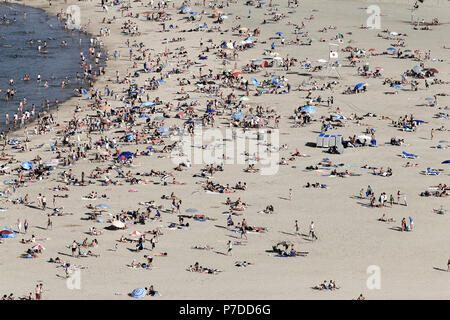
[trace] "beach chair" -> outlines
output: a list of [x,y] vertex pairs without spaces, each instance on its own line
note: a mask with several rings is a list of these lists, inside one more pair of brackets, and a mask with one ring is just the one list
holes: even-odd
[[322,147],[327,148],[329,147],[329,140],[330,136],[328,135],[324,135],[324,138]]
[[414,159],[418,158],[418,155],[410,154],[403,151],[402,154],[402,156],[403,158]]
[[317,138],[316,148],[317,147],[323,147],[323,143],[325,134],[323,133],[321,133]]
[[441,173],[438,171],[433,171],[428,167],[427,169],[426,167],[426,171],[425,174],[428,175],[438,175]]

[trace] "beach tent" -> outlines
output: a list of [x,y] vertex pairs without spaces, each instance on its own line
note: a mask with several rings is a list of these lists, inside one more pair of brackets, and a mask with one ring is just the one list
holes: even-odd
[[14,238],[16,237],[16,233],[11,229],[7,228],[5,228],[1,231],[0,232],[0,237],[3,238]]
[[138,288],[134,289],[130,295],[131,297],[136,298],[142,298],[146,296],[146,292],[147,293],[145,288]]
[[22,161],[21,167],[25,170],[29,170],[33,168],[33,164],[31,162],[25,161],[23,163]]

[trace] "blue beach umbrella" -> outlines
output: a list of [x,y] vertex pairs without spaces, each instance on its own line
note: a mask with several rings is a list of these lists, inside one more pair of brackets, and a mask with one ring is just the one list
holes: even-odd
[[189,208],[185,210],[187,213],[196,213],[199,211],[195,208]]
[[156,105],[152,102],[145,102],[140,105],[142,107],[152,107]]
[[433,101],[434,99],[430,97],[426,97],[428,98],[425,98],[425,100],[429,101]]
[[206,109],[206,113],[213,113],[216,111],[212,109],[208,109],[207,111]]
[[131,297],[136,298],[142,298],[146,296],[146,292],[145,288],[137,288],[133,290],[131,294]]
[[446,160],[441,163],[443,164],[449,164],[450,162],[450,160]]
[[259,85],[258,81],[254,78],[251,78],[250,80],[255,86],[259,86]]
[[301,112],[305,112],[313,114],[317,112],[316,111],[314,107],[312,106],[304,106],[301,110]]
[[365,85],[365,83],[358,83],[354,88],[354,90],[358,90],[359,89]]
[[25,161],[23,163],[22,161],[21,167],[25,170],[29,170],[33,168],[33,164],[31,162]]
[[166,127],[159,127],[158,130],[158,132],[167,132],[168,130],[168,128]]
[[239,120],[243,118],[244,118],[244,114],[240,112],[237,112],[233,114],[232,117],[233,119],[237,119]]
[[388,51],[396,51],[396,49],[392,47],[385,49]]
[[282,32],[277,32],[274,34],[281,35],[284,33]]
[[403,89],[403,87],[399,85],[395,85],[391,87],[394,87],[392,88]]
[[106,204],[99,204],[95,206],[98,208],[110,209],[110,206]]
[[127,159],[131,158],[133,155],[133,153],[131,152],[122,152],[122,154],[121,152],[117,158],[117,160],[121,160],[122,158]]

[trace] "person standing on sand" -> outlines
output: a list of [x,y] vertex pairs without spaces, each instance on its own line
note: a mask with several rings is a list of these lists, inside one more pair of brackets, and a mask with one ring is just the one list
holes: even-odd
[[431,132],[431,140],[433,140],[434,136],[434,130],[432,127]]
[[292,190],[290,187],[289,192],[289,200],[292,200],[293,196]]
[[229,239],[227,246],[228,244],[228,248],[227,255],[232,255],[232,243]]
[[413,229],[414,222],[412,217],[409,217],[410,224],[409,227],[410,231],[414,230]]
[[20,220],[19,218],[17,222],[18,228],[19,233],[22,233],[22,224]]
[[52,222],[51,217],[48,217],[47,228],[48,231],[51,227],[52,230]]
[[299,221],[295,220],[295,225],[296,235],[300,236],[299,227],[298,222]]
[[26,234],[28,229],[28,225],[29,227],[28,222],[25,218],[24,225],[24,233]]
[[312,239],[318,239],[316,235],[315,236],[314,224],[313,220],[310,225],[310,229],[309,234],[310,235]]
[[77,240],[74,240],[71,246],[72,254],[72,256],[74,256],[77,249],[78,245],[76,241]]
[[35,300],[41,300],[41,293],[40,286],[38,285],[36,285],[35,292]]

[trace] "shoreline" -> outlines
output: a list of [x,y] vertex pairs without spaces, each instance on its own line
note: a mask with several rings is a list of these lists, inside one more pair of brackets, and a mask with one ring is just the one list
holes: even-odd
[[[75,95],[59,103],[58,112],[53,102],[50,103],[50,108],[49,112],[45,111],[47,115],[53,115],[55,120],[55,125],[63,126],[63,123],[70,119],[73,110],[68,111],[69,107],[75,107],[82,98],[78,96]],[[60,14],[63,8],[68,6],[71,4],[52,4],[52,6],[46,5],[47,1],[43,0],[37,0],[36,2],[26,3],[26,1],[8,0],[10,1],[4,0],[3,3],[8,4],[15,4],[43,10],[44,13],[55,18]],[[27,134],[36,124],[39,119],[38,117],[39,111],[37,111],[34,119],[23,127],[13,128],[11,124],[13,120],[10,120],[9,128],[5,128],[4,132],[9,139],[13,135],[17,135],[17,137],[24,137],[28,136],[30,139],[37,136]],[[103,45],[97,48],[104,54],[99,66],[103,66],[105,71],[105,75],[96,76],[93,81],[94,87],[97,82],[105,80],[101,78],[107,77],[109,57],[105,54],[109,51],[107,43],[101,38]],[[82,32],[89,42],[89,36],[97,37],[97,33],[92,26],[82,24],[82,29],[86,27],[85,31],[78,30],[78,32]],[[88,96],[91,88],[85,88],[88,92]],[[61,26],[65,20],[65,19],[60,21]],[[71,87],[67,89],[73,90],[75,89]],[[67,32],[67,30],[63,30],[63,32]]]

